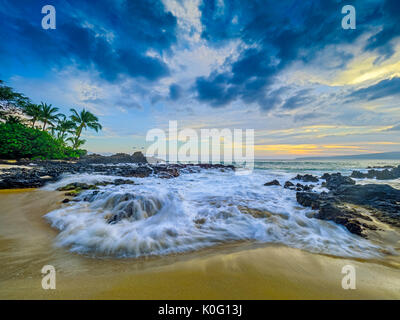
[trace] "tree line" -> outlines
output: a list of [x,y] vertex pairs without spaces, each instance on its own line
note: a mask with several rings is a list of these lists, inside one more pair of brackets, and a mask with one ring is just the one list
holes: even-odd
[[[6,147],[4,146],[0,147],[0,156],[4,157],[6,152],[11,153],[15,156],[25,152],[14,152],[17,145],[21,148],[27,145],[22,146],[19,140],[24,139],[32,140],[41,138],[54,145],[57,150],[57,156],[40,155],[40,157],[61,157],[70,155],[74,156],[78,156],[82,154],[82,150],[78,153],[79,148],[86,142],[81,136],[84,130],[92,129],[97,132],[102,129],[99,119],[93,114],[85,109],[79,111],[74,108],[70,109],[71,114],[68,116],[59,112],[59,108],[46,103],[35,104],[27,97],[21,93],[15,92],[13,88],[7,86],[0,79],[0,143],[8,143],[12,145]],[[29,153],[35,156],[33,150]],[[49,137],[54,140],[50,142]]]

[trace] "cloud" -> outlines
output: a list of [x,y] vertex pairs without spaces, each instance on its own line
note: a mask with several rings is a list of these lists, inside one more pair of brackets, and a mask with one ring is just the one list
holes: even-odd
[[351,93],[349,97],[353,99],[362,99],[370,101],[397,95],[400,95],[400,77],[393,77],[395,78],[383,80],[376,84],[368,87],[357,90]]
[[314,99],[309,95],[310,91],[309,89],[304,89],[299,91],[285,101],[281,108],[285,110],[291,110],[306,106],[314,101]]
[[[248,103],[256,103],[263,109],[269,109],[280,106],[280,96],[267,93],[272,92],[281,73],[295,62],[309,63],[315,59],[316,53],[331,45],[338,46],[352,43],[366,34],[370,34],[364,51],[380,50],[386,53],[382,59],[390,58],[394,52],[393,40],[400,34],[397,29],[399,13],[397,0],[380,1],[376,0],[362,1],[353,1],[357,11],[357,30],[344,30],[340,27],[342,2],[334,0],[317,0],[302,2],[292,0],[279,2],[273,1],[252,1],[250,5],[247,1],[236,0],[228,1],[204,0],[200,8],[202,12],[201,20],[203,25],[202,37],[212,46],[220,46],[238,39],[242,41],[241,54],[235,59],[227,58],[224,72],[213,71],[208,77],[199,77],[194,88],[199,101],[207,102],[216,107],[224,106],[238,100]],[[294,96],[284,103],[283,108],[292,109],[310,101],[305,94]],[[340,52],[341,56],[338,63],[332,64],[326,61],[326,65],[332,70],[340,70],[353,55],[349,53]]]
[[3,44],[2,56],[13,55],[15,60],[21,64],[29,66],[33,60],[36,68],[31,68],[31,72],[36,72],[40,64],[45,71],[53,67],[62,68],[68,65],[75,65],[84,70],[94,67],[106,81],[115,81],[122,76],[139,77],[153,81],[169,75],[169,68],[159,56],[153,56],[148,54],[149,49],[159,53],[169,49],[176,40],[176,19],[171,13],[166,11],[160,0],[127,1],[97,1],[95,6],[92,1],[82,0],[75,6],[63,1],[52,1],[57,11],[57,30],[43,30],[40,25],[41,17],[41,1],[10,2],[0,10],[0,18],[4,23],[0,31],[1,38],[6,40]]
[[182,93],[182,88],[178,85],[176,84],[172,84],[169,88],[169,95],[171,100],[175,101],[179,99],[181,97]]
[[387,131],[400,131],[400,124],[396,124],[398,125],[395,125],[392,127],[386,130]]

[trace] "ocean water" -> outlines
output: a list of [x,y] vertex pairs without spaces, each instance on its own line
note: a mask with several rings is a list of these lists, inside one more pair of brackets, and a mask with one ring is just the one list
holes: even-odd
[[[301,207],[296,201],[296,192],[279,186],[264,187],[264,183],[276,179],[282,184],[299,173],[310,173],[318,176],[326,172],[341,172],[348,175],[354,169],[364,170],[369,166],[396,165],[395,161],[343,161],[339,162],[319,161],[261,161],[256,163],[255,170],[248,174],[238,174],[230,170],[199,170],[195,173],[182,172],[179,177],[172,179],[160,179],[156,177],[132,178],[134,185],[109,186],[101,187],[96,195],[91,195],[92,191],[83,192],[78,198],[79,202],[67,203],[61,208],[44,215],[50,224],[59,230],[56,245],[65,247],[74,252],[96,256],[133,257],[182,253],[233,241],[252,241],[260,243],[278,243],[312,252],[347,257],[373,258],[383,256],[385,251],[394,253],[392,248],[376,244],[350,233],[344,227],[328,221],[323,221],[309,217],[312,209]],[[48,185],[44,189],[53,190],[72,182],[80,182],[93,183],[103,181],[111,181],[118,177],[85,174],[65,176],[60,182]],[[114,215],[123,215],[129,212],[129,217],[111,224],[107,221]],[[319,183],[315,183],[315,193],[324,190]],[[385,181],[396,186],[399,181]]]

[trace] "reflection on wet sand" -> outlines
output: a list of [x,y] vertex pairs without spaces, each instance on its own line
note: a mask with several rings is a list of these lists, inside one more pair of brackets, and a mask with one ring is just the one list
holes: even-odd
[[[233,243],[189,253],[137,259],[128,259],[94,258],[71,253],[64,248],[53,247],[58,232],[51,228],[42,215],[61,206],[62,193],[35,190],[27,191],[0,191],[0,299],[7,299],[197,299],[344,299],[348,298],[355,299],[363,298],[374,299],[400,299],[400,264],[397,256],[378,261],[355,259],[347,259],[315,254],[279,245],[264,245],[247,242]],[[43,290],[41,286],[41,268],[47,264],[54,265],[57,271],[56,281],[57,285],[56,290]],[[342,267],[348,264],[354,265],[357,272],[357,290],[343,290],[341,286],[342,274]]]

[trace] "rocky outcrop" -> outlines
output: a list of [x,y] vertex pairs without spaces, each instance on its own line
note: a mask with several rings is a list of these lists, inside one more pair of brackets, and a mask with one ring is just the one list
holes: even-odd
[[323,192],[320,194],[309,192],[297,192],[296,197],[298,203],[306,207],[310,207],[318,211],[314,216],[314,218],[325,220],[329,220],[344,226],[351,232],[363,237],[367,237],[367,230],[377,230],[378,228],[372,218],[374,218],[382,222],[395,227],[400,227],[400,190],[395,189],[388,185],[377,185],[373,184],[365,185],[356,185],[350,184],[336,185],[331,192]]
[[400,164],[399,166],[389,169],[390,166],[385,166],[383,170],[378,170],[372,169],[365,173],[358,171],[353,171],[351,175],[352,178],[362,179],[366,178],[370,179],[385,180],[389,180],[396,179],[400,178]]
[[272,180],[272,181],[265,183],[264,186],[280,186],[280,184],[278,180]]
[[355,185],[355,181],[349,177],[345,176],[343,176],[339,173],[329,174],[325,173],[321,178],[326,180],[327,181],[321,185],[331,190],[334,190],[343,185]]
[[181,173],[192,173],[197,172],[202,169],[216,169],[221,171],[230,170],[234,170],[234,167],[230,165],[214,164],[159,164],[155,165],[145,164],[138,164],[134,166],[130,164],[124,164],[102,165],[96,162],[92,163],[86,162],[88,159],[84,161],[34,161],[25,163],[26,168],[21,168],[19,162],[14,168],[0,169],[0,189],[31,188],[38,188],[43,186],[47,183],[57,181],[61,178],[63,174],[77,174],[82,173],[117,176],[125,178],[131,177],[142,178],[152,175],[160,178],[167,179],[178,177]]
[[305,182],[317,182],[319,181],[318,177],[308,174],[302,175],[298,174],[297,176],[292,179],[293,180],[297,180]]
[[119,153],[109,156],[105,156],[97,154],[93,154],[87,155],[83,157],[79,160],[81,162],[95,164],[110,164],[133,163],[147,163],[146,157],[144,156],[142,152],[136,152],[132,155],[131,155],[123,153]]

